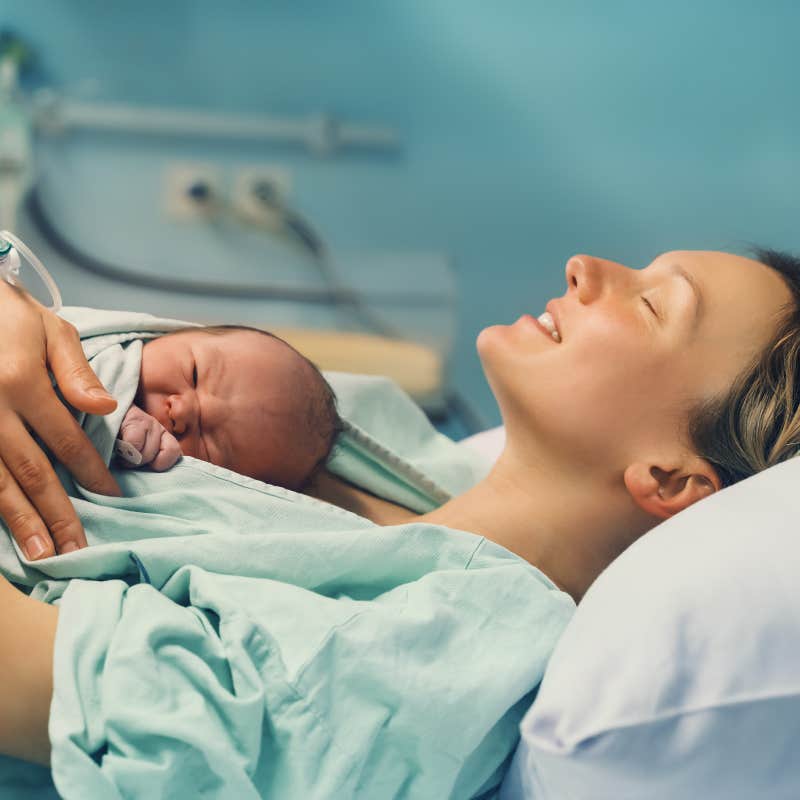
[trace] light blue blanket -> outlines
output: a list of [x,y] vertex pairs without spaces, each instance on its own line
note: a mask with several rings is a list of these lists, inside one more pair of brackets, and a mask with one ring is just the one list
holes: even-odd
[[[517,739],[517,725],[541,679],[551,651],[574,610],[574,602],[537,569],[500,546],[470,533],[422,523],[384,527],[332,505],[188,457],[167,472],[114,470],[125,497],[109,498],[89,493],[60,471],[85,527],[90,548],[30,565],[7,537],[0,537],[0,571],[39,598],[59,605],[50,724],[53,783],[68,798],[333,798],[466,798],[494,792]],[[490,465],[436,432],[409,398],[387,379],[329,373],[347,429],[338,438],[327,468],[379,495],[423,513],[484,476]],[[114,415],[81,420],[107,461],[121,420],[135,393],[143,339],[182,324],[145,315],[71,308],[63,312],[80,330],[94,370],[121,403]],[[48,771],[6,759],[0,761],[0,788],[19,797],[51,796]]]

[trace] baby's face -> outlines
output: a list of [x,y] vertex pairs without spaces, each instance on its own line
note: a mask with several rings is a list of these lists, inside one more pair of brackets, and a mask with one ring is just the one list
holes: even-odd
[[198,329],[161,337],[146,343],[143,349],[139,387],[135,400],[137,405],[157,420],[178,439],[183,453],[246,475],[286,486],[302,484],[319,456],[293,444],[294,424],[293,407],[298,392],[308,385],[310,364],[282,340],[252,331],[231,330],[219,336]]

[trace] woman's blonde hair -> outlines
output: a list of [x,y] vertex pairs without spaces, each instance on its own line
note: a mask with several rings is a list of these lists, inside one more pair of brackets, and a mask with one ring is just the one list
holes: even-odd
[[800,453],[800,259],[784,252],[755,246],[750,248],[748,255],[775,270],[781,275],[792,293],[792,301],[783,308],[776,331],[767,347],[740,374],[729,389],[720,395],[697,403],[689,411],[688,435],[690,444],[697,454],[709,462],[715,469],[724,488]]

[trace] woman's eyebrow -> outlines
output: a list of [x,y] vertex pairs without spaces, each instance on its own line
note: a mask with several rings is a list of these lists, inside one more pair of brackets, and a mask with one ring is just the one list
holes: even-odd
[[693,334],[701,320],[704,313],[704,297],[696,278],[679,264],[673,263],[671,268],[671,272],[687,281],[695,296],[694,313],[692,323],[692,332]]

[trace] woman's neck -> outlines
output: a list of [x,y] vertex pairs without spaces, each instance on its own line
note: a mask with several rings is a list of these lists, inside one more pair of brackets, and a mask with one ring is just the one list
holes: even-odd
[[535,566],[578,601],[604,567],[649,527],[648,521],[633,510],[623,486],[603,488],[519,463],[506,450],[486,478],[474,487],[435,510],[416,518],[415,522],[429,522],[482,535],[515,553]]

